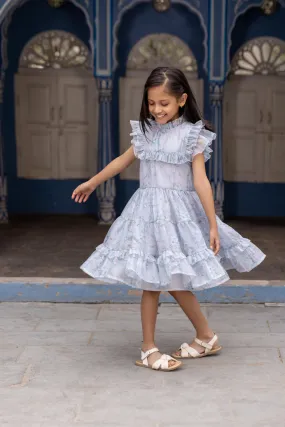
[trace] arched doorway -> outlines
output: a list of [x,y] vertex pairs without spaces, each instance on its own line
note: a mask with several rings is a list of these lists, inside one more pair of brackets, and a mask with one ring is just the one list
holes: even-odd
[[[258,37],[247,42],[238,50],[233,58],[228,80],[225,85],[224,100],[223,141],[224,178],[226,182],[233,183],[233,187],[240,206],[249,206],[243,210],[249,216],[255,216],[260,212],[262,216],[285,216],[285,207],[278,197],[278,192],[281,188],[285,189],[285,125],[284,116],[285,94],[285,42],[277,38],[269,37]],[[275,193],[276,199],[272,200]]]
[[47,31],[37,35],[29,41],[23,50],[20,59],[18,72],[15,76],[16,117],[15,123],[16,129],[17,177],[31,179],[64,179],[85,178],[95,173],[97,148],[93,142],[96,130],[94,126],[94,113],[96,116],[95,90],[95,83],[92,75],[89,51],[82,41],[72,34],[64,31]]
[[[145,82],[150,72],[158,66],[177,66],[185,72],[201,110],[203,110],[203,89],[204,83],[202,79],[198,79],[197,62],[191,49],[179,38],[169,34],[163,33],[161,34],[151,34],[141,39],[132,49],[128,57],[125,77],[120,78],[120,93],[119,91],[120,105],[119,111],[120,117],[120,152],[124,152],[128,148],[130,137],[130,120],[134,119],[138,120],[140,111],[143,88]],[[138,164],[134,163],[121,174],[121,179],[139,180],[139,175]]]
[[[86,166],[86,160],[89,156],[89,140],[96,144],[97,140],[94,136],[96,129],[92,130],[93,138],[89,138],[89,124],[97,126],[96,113],[97,102],[96,97],[96,87],[93,75],[93,49],[90,43],[91,30],[85,15],[75,2],[66,2],[64,7],[57,9],[51,8],[46,1],[29,0],[20,4],[5,24],[7,41],[4,98],[4,118],[5,170],[8,186],[8,214],[53,213],[75,213],[96,212],[96,201],[91,205],[79,208],[67,196],[81,180],[89,176]],[[87,109],[81,111],[79,116],[75,117],[75,111],[70,110],[67,98],[77,97],[79,93],[78,104],[88,105]],[[22,107],[28,100],[31,104],[29,108],[29,118]],[[60,108],[59,96],[64,96],[65,111]],[[39,20],[32,18],[31,10]],[[62,123],[61,130],[55,120]],[[96,153],[94,159],[94,171],[96,167]],[[32,92],[28,91],[27,86],[32,87]],[[34,76],[34,86],[30,84]],[[32,150],[33,156],[28,155]],[[60,84],[61,90],[57,91]],[[24,139],[28,142],[25,146]],[[29,126],[25,126],[28,120]],[[42,106],[38,107],[39,101]]]
[[[205,116],[210,119],[211,112],[209,100],[207,66],[208,53],[207,36],[207,28],[202,16],[194,6],[182,1],[173,2],[172,6],[166,13],[159,13],[154,9],[152,2],[136,1],[129,4],[119,15],[113,27],[114,40],[113,49],[113,56],[114,60],[113,67],[114,71],[112,109],[113,135],[116,155],[120,153],[121,128],[125,126],[126,138],[125,144],[130,144],[131,139],[130,134],[130,125],[127,118],[127,123],[122,124],[120,112],[122,105],[120,98],[120,83],[125,77],[130,76],[128,68],[130,53],[139,42],[149,36],[160,34],[166,34],[176,37],[187,46],[190,47],[197,64],[197,75],[199,79],[203,79],[204,95],[203,103]],[[116,211],[119,215],[123,208],[139,185],[137,178],[137,170],[133,169],[132,178],[121,177],[116,180],[117,195],[116,200]],[[137,117],[133,113],[131,117],[134,121]],[[144,70],[145,76],[148,76],[148,71]]]

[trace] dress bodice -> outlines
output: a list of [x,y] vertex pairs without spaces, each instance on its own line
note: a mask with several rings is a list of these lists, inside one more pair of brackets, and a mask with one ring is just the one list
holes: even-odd
[[183,116],[178,119],[163,125],[158,124],[154,121],[150,121],[150,125],[144,135],[139,121],[131,121],[132,131],[131,136],[133,136],[132,142],[136,157],[141,160],[140,169],[140,188],[166,188],[178,190],[193,190],[193,176],[191,163],[195,155],[203,152],[205,161],[209,159],[212,151],[209,146],[216,136],[213,132],[206,130],[202,121],[199,121],[194,124],[183,120]]

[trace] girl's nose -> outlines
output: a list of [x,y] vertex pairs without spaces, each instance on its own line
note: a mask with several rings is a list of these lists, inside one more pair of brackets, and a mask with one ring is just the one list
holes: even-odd
[[161,107],[159,106],[155,106],[153,111],[156,115],[157,114],[161,112]]

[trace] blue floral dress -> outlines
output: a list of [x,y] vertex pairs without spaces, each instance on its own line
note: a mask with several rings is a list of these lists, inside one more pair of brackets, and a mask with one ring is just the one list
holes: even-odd
[[142,290],[199,290],[214,287],[228,280],[227,270],[234,269],[240,272],[250,271],[264,260],[265,256],[251,241],[243,237],[217,217],[217,221],[221,247],[219,254],[215,256],[209,246],[209,223],[199,198],[194,188],[191,162],[196,154],[203,153],[206,162],[209,159],[212,151],[210,145],[217,135],[205,129],[202,121],[193,124],[180,118],[172,122],[162,125],[152,122],[144,136],[138,121],[131,121],[134,151],[136,156],[140,161],[140,187],[132,196],[121,215],[112,225],[104,240],[84,263],[81,267],[84,272],[99,280],[110,283],[122,283]]

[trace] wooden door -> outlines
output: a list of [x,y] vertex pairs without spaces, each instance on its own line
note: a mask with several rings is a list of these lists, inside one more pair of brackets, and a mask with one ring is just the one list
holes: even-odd
[[266,162],[264,174],[264,178],[265,182],[285,182],[285,118],[284,112],[285,102],[285,79],[276,77],[272,77],[268,79],[267,90],[268,98],[266,105],[267,109],[266,120],[268,131],[266,142]]
[[224,101],[223,130],[223,153],[224,179],[227,181],[252,182],[262,182],[264,178],[265,148],[265,128],[266,112],[264,108],[266,101],[266,87],[253,77],[236,79],[227,83],[225,88]]
[[56,82],[53,78],[48,76],[24,75],[15,75],[15,97],[16,129],[17,151],[17,166],[18,176],[22,177],[37,178],[52,178],[57,172],[56,158],[57,142],[57,137],[55,129],[58,123],[56,99]]
[[[145,76],[140,77],[129,77],[120,79],[119,94],[119,98],[120,102],[119,107],[120,123],[119,121],[120,129],[120,153],[125,152],[130,147],[132,138],[130,135],[131,131],[130,120],[139,120],[144,84],[145,84]],[[134,162],[133,164],[123,171],[120,175],[122,179],[137,180],[139,179],[139,162]]]
[[199,108],[203,115],[204,105],[204,80],[200,79],[192,79],[190,80],[188,79],[189,84],[192,91],[194,95],[197,102]]
[[96,173],[97,169],[97,134],[95,134],[97,117],[97,108],[98,100],[96,96],[95,79],[82,76],[59,76],[58,81],[58,103],[59,107],[58,111],[59,117],[59,178],[87,178]]

